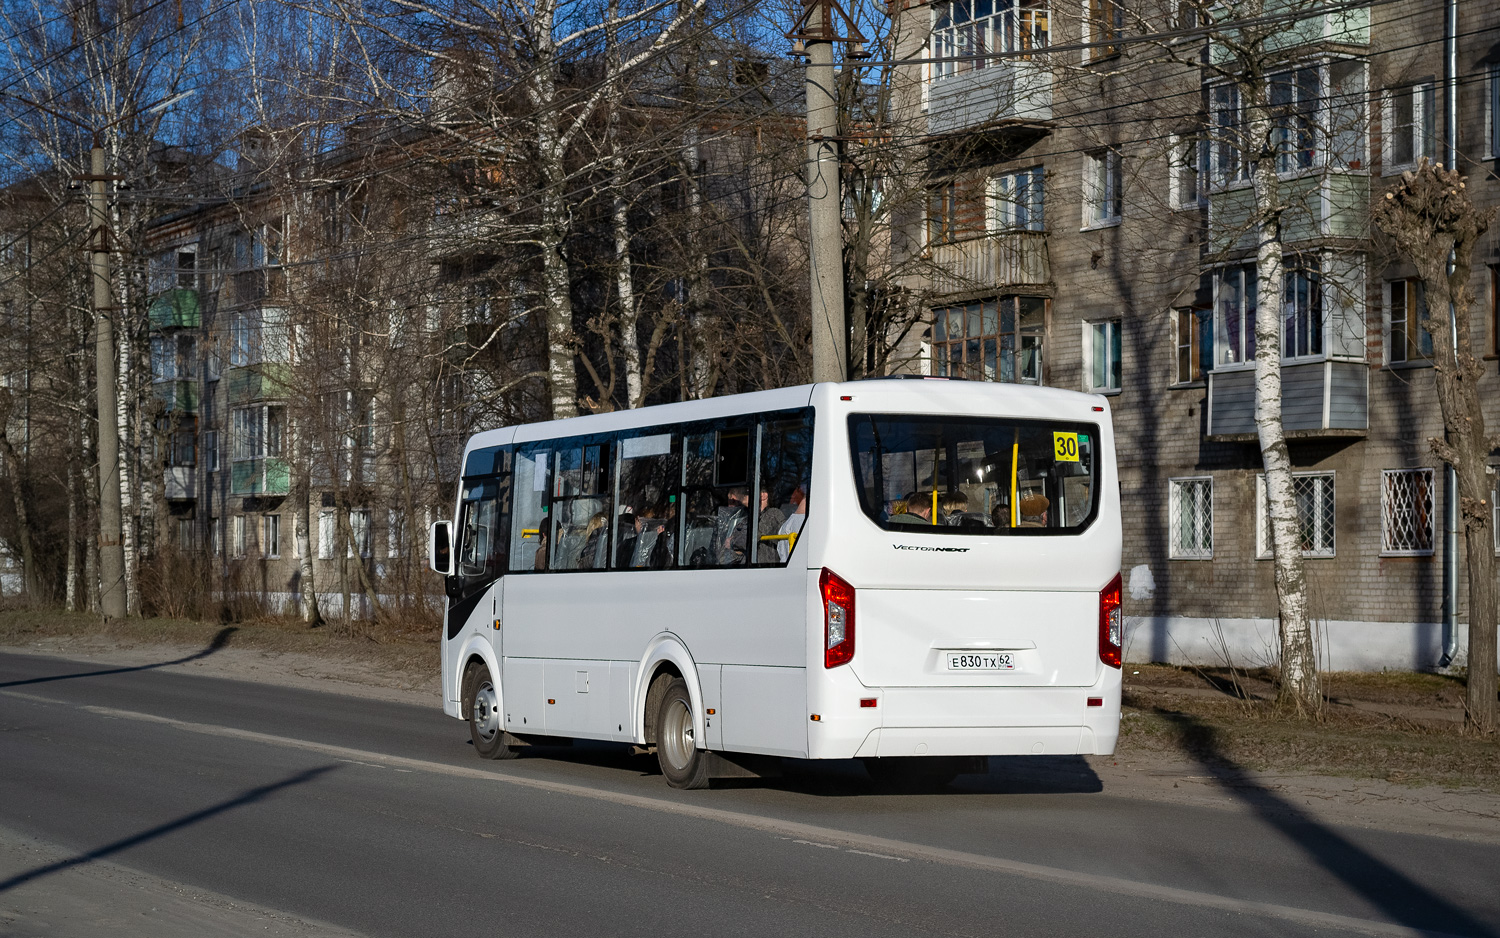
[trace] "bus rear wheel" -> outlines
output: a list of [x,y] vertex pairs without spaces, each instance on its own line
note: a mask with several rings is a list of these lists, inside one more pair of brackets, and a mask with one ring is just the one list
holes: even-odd
[[463,709],[467,718],[475,751],[481,758],[501,760],[517,758],[518,751],[507,744],[507,735],[503,728],[500,711],[500,697],[486,666],[475,661],[465,672],[461,696]]
[[656,728],[656,741],[658,761],[664,776],[671,787],[682,789],[706,789],[710,783],[709,760],[697,744],[693,703],[687,684],[680,678],[674,678],[667,687],[660,700]]

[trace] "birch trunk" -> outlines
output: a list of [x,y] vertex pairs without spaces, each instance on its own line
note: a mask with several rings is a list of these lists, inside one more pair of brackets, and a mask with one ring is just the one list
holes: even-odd
[[701,399],[711,395],[713,382],[709,351],[706,292],[708,259],[703,244],[703,202],[698,178],[701,162],[701,142],[699,128],[694,124],[688,128],[681,171],[688,202],[688,231],[689,272],[687,279],[687,329],[688,345],[687,382],[691,399]]
[[1277,704],[1304,717],[1318,712],[1321,703],[1305,573],[1289,453],[1282,420],[1281,342],[1280,325],[1284,273],[1281,220],[1284,209],[1274,153],[1267,142],[1272,140],[1272,122],[1263,75],[1256,71],[1240,84],[1247,104],[1249,139],[1254,151],[1251,168],[1257,226],[1257,309],[1255,323],[1255,420],[1263,461],[1280,624],[1280,679]]
[[619,0],[609,0],[605,29],[607,69],[606,128],[612,183],[612,218],[616,267],[616,287],[619,307],[621,356],[625,375],[627,409],[639,407],[645,402],[638,328],[639,311],[633,288],[633,264],[628,214],[629,204],[627,197],[628,176],[625,155],[620,138],[624,101],[624,89],[621,84],[618,27],[620,15]]
[[20,469],[22,464],[9,438],[8,427],[13,405],[12,396],[8,388],[0,388],[0,450],[8,470],[13,506],[16,516],[19,546],[21,557],[24,589],[28,603],[36,604],[40,597],[27,497],[23,489]]

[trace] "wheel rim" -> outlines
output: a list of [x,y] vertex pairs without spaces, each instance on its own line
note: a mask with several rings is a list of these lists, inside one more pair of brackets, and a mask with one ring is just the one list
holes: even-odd
[[659,749],[667,761],[674,769],[681,770],[688,766],[695,752],[695,740],[692,714],[686,702],[679,698],[670,702],[663,717],[659,735]]
[[487,742],[493,739],[499,731],[498,700],[492,684],[486,681],[478,689],[474,698],[470,719],[476,733],[481,739]]

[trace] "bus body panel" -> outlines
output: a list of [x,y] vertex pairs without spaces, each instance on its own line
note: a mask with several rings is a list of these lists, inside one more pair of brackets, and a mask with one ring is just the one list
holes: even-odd
[[[1101,664],[1098,657],[1098,594],[1009,590],[909,590],[867,589],[857,593],[857,653],[851,666],[863,683],[873,686],[1006,687],[1047,685],[1088,686],[1096,682]],[[949,656],[988,651],[1009,654],[1012,670],[950,670]]]

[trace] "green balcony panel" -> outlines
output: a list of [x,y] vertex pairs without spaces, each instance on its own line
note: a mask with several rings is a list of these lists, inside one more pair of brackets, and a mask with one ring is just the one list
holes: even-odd
[[289,491],[289,468],[286,460],[278,458],[269,458],[264,461],[264,493],[271,495],[286,495]]
[[240,460],[232,463],[230,485],[230,495],[252,495],[261,494],[263,490],[263,466],[261,460]]
[[157,329],[176,328],[196,328],[201,326],[201,315],[197,291],[190,289],[175,289],[164,292],[153,301],[149,308],[149,317],[152,327]]
[[187,380],[177,380],[175,381],[159,381],[153,387],[153,393],[156,399],[161,402],[166,413],[196,414],[199,408],[197,381]]

